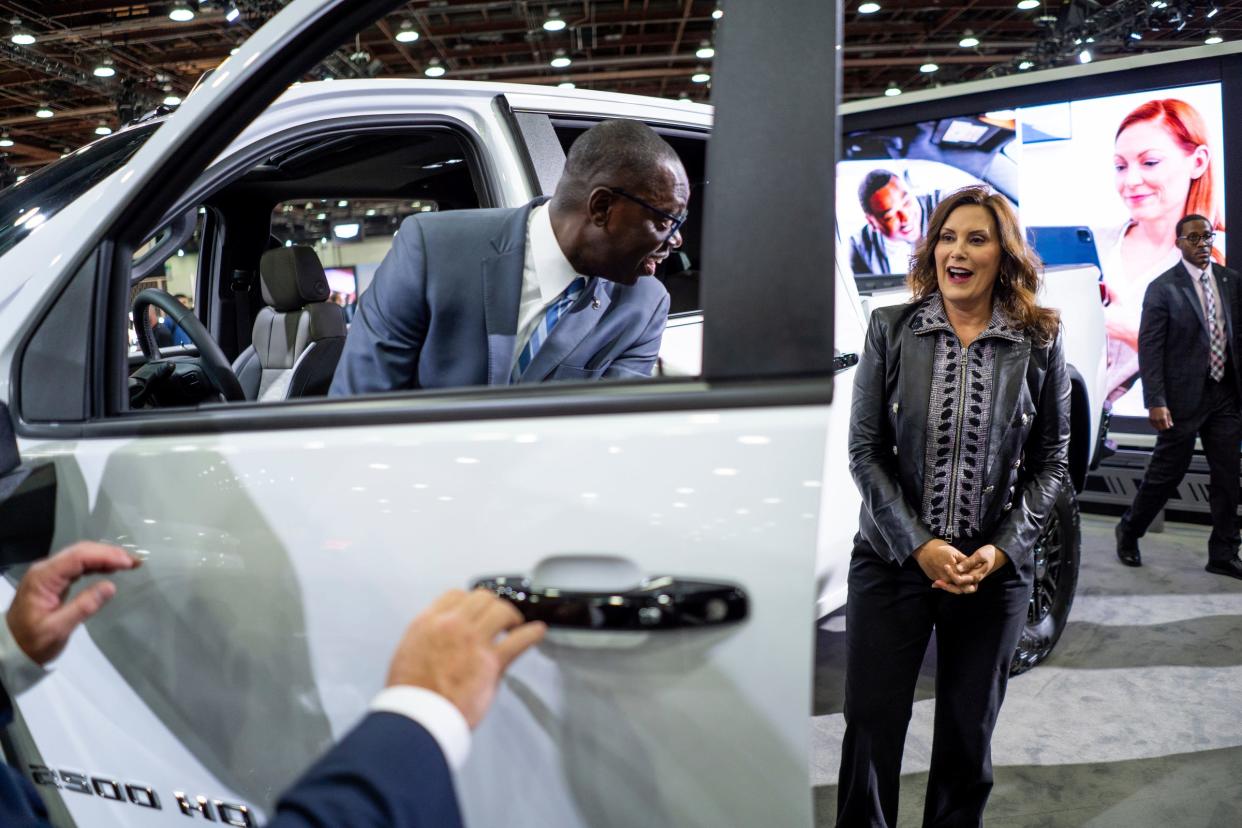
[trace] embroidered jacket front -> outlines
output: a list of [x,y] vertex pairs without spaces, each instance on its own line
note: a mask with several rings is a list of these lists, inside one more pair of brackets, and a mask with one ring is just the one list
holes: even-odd
[[996,304],[988,327],[968,346],[963,347],[947,318],[940,293],[932,293],[914,314],[910,325],[916,335],[936,336],[926,432],[922,518],[931,533],[946,540],[977,535],[982,518],[981,509],[992,409],[996,350],[1004,340],[1022,342],[1022,332]]

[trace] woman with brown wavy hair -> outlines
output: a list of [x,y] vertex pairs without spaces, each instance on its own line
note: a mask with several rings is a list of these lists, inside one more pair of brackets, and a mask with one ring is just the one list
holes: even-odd
[[911,263],[908,279],[914,296],[909,304],[874,310],[854,385],[849,464],[863,501],[850,569],[847,614],[846,728],[838,793],[838,826],[895,826],[902,753],[919,669],[933,629],[937,632],[935,729],[923,824],[927,826],[979,825],[992,785],[990,742],[1031,594],[1033,548],[1063,485],[1068,485],[1069,387],[1056,313],[1035,303],[1041,264],[1027,247],[1013,207],[1000,195],[978,185],[954,192],[939,204]]

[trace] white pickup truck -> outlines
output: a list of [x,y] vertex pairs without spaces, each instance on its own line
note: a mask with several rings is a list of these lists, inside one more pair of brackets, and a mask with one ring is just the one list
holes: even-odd
[[[273,245],[311,243],[339,223],[357,223],[374,244],[412,210],[519,205],[550,191],[572,137],[601,117],[640,118],[666,134],[701,185],[712,112],[706,107],[618,95],[489,84],[401,81],[306,83],[286,91],[209,163],[192,161],[298,52],[340,2],[297,2],[263,29],[171,118],[138,124],[77,152],[0,194],[0,396],[15,422],[23,466],[0,469],[18,494],[0,507],[49,528],[44,544],[94,537],[130,548],[146,565],[118,581],[117,599],[73,639],[51,675],[19,697],[4,752],[40,787],[58,824],[96,827],[183,824],[190,818],[240,826],[260,824],[280,790],[362,714],[404,622],[441,590],[495,577],[525,577],[543,595],[611,609],[560,629],[512,670],[458,780],[466,817],[473,826],[809,825],[808,726],[813,604],[820,618],[841,606],[858,501],[846,464],[851,367],[862,344],[867,307],[900,295],[861,296],[840,268],[823,269],[836,286],[835,325],[839,375],[831,407],[823,375],[787,376],[762,340],[749,347],[773,368],[737,384],[697,379],[703,316],[695,299],[702,224],[691,219],[681,270],[663,275],[677,304],[665,337],[665,378],[635,383],[468,389],[341,400],[295,397],[274,403],[232,398],[201,366],[226,367],[246,342],[259,256]],[[190,250],[197,313],[208,337],[172,350],[187,404],[129,408],[125,375],[144,360],[125,353],[125,324],[138,288],[163,277]],[[1099,430],[1103,332],[1091,273],[1050,277],[1048,300],[1062,309],[1074,379],[1074,475],[1081,481]],[[1046,656],[1065,621],[1075,581],[1079,537],[1073,494],[1067,490],[1047,535],[1021,665]],[[40,543],[5,539],[6,565],[27,559]],[[738,315],[780,313],[779,295],[754,308],[718,305]],[[0,604],[11,598],[19,566],[0,581]],[[798,300],[815,307],[814,280]]]

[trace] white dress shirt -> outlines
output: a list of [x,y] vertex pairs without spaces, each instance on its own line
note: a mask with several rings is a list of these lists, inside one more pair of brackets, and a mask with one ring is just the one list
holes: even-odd
[[[456,706],[443,696],[426,688],[411,686],[397,686],[384,689],[375,696],[369,707],[372,712],[390,712],[405,716],[421,725],[432,735],[443,753],[449,766],[455,771],[460,770],[468,755],[471,743],[471,732],[465,717]],[[18,646],[9,627],[6,616],[0,616],[0,680],[12,699],[30,688],[51,672],[49,667],[38,665]]]
[[517,322],[515,345],[509,372],[511,376],[521,353],[548,306],[567,289],[571,282],[579,276],[567,259],[556,238],[551,224],[549,204],[545,203],[533,208],[528,219],[522,287]]
[[35,662],[19,647],[12,634],[6,616],[0,616],[0,680],[11,698],[35,685],[50,672],[50,668],[41,666]]

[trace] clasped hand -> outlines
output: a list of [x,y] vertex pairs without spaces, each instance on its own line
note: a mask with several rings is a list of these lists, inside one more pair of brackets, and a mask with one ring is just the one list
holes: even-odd
[[932,587],[956,594],[974,594],[983,579],[1004,565],[1008,559],[1005,553],[994,545],[988,544],[980,547],[969,557],[946,541],[939,539],[932,539],[921,546],[913,553],[916,561],[928,578],[932,580]]

